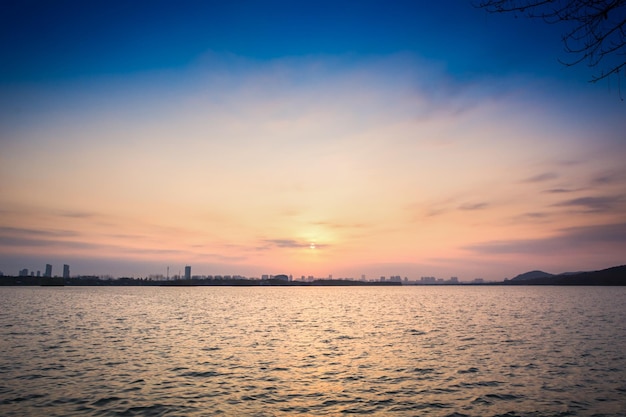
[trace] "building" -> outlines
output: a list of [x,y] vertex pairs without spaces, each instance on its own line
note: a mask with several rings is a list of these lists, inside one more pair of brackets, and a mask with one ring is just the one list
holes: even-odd
[[19,275],[20,277],[27,276],[28,276],[28,272],[29,272],[27,268],[25,268],[19,271]]
[[185,278],[186,280],[190,280],[191,278],[191,266],[185,266]]
[[63,266],[63,278],[65,279],[69,279],[70,277],[70,269],[69,265],[65,264]]
[[52,265],[50,264],[46,264],[46,268],[45,270],[44,277],[52,277]]

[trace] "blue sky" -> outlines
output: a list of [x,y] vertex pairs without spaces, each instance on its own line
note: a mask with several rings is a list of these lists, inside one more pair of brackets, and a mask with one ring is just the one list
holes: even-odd
[[613,78],[593,85],[588,82],[595,70],[584,65],[566,67],[557,61],[569,59],[561,43],[562,27],[507,15],[490,15],[464,0],[441,2],[364,1],[360,2],[301,1],[5,2],[0,19],[0,176],[0,271],[13,274],[23,267],[40,271],[45,263],[71,263],[73,273],[147,276],[192,263],[195,273],[259,275],[283,272],[295,275],[374,277],[382,275],[503,278],[532,268],[556,272],[607,267],[624,262],[626,211],[626,109]]
[[2,68],[2,82],[60,80],[98,75],[125,74],[139,71],[185,67],[209,51],[220,54],[231,54],[259,60],[273,59],[288,56],[327,55],[381,55],[412,51],[427,59],[444,62],[454,75],[465,76],[525,70],[531,67],[538,73],[560,74],[564,71],[555,61],[560,55],[560,27],[504,15],[492,16],[464,1],[444,2],[378,1],[342,2],[320,1],[243,1],[221,2],[216,1],[92,2],[69,1],[49,2],[26,2],[5,3],[2,21],[2,47],[7,65]]

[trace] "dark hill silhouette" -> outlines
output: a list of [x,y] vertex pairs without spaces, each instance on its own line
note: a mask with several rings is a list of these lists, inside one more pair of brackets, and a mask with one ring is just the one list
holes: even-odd
[[[513,279],[505,282],[510,285],[594,285],[617,286],[626,285],[626,265],[622,265],[602,270],[577,273],[572,273],[557,275],[550,275],[542,277],[517,279]],[[522,274],[517,277],[527,275]],[[536,273],[541,271],[532,271]]]
[[555,275],[543,271],[537,270],[533,271],[527,272],[526,273],[520,274],[510,280],[512,280],[519,281],[550,277]]

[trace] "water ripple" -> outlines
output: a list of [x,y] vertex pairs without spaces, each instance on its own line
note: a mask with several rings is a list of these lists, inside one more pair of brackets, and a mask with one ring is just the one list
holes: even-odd
[[626,374],[626,321],[619,319],[626,310],[626,288],[391,287],[387,288],[176,288],[166,292],[159,288],[15,288],[4,288],[0,332],[3,354],[0,358],[0,415],[101,416],[286,416],[343,415],[469,417],[625,416]]

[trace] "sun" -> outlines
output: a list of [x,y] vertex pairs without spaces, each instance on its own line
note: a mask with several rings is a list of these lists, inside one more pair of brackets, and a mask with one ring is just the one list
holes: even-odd
[[314,249],[316,249],[316,247],[315,243],[310,243],[309,248],[313,250]]

